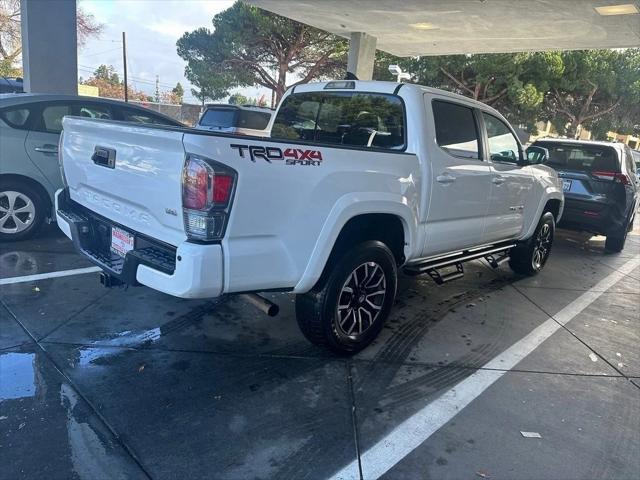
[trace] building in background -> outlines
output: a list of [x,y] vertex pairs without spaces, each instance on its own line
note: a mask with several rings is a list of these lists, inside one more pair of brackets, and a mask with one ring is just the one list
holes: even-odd
[[614,142],[618,142],[623,143],[627,145],[631,148],[636,150],[640,150],[640,137],[635,136],[631,135],[625,135],[619,134],[615,132],[609,131],[607,134],[607,139]]

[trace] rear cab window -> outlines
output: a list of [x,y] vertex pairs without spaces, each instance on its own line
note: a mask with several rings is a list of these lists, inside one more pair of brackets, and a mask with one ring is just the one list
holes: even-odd
[[537,141],[534,145],[548,149],[549,156],[545,164],[557,170],[563,170],[585,172],[603,171],[612,172],[620,172],[620,161],[616,149],[612,147],[601,145],[590,145],[586,144]]
[[282,103],[272,126],[271,137],[275,139],[307,141],[321,144],[390,150],[404,150],[406,144],[405,109],[403,101],[397,95],[377,93],[331,91],[290,94]]

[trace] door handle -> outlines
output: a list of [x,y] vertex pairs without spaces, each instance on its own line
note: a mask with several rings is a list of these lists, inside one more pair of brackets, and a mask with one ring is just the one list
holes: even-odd
[[506,179],[504,177],[500,176],[496,176],[492,178],[492,183],[496,185],[500,185],[504,183]]
[[449,173],[445,173],[436,177],[436,181],[439,183],[447,185],[452,183],[455,182],[456,178],[450,174]]
[[58,148],[56,145],[46,144],[34,148],[35,151],[43,153],[48,153],[57,154],[58,152]]

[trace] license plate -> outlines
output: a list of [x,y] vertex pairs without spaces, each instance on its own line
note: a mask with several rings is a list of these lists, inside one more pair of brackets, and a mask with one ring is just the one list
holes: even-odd
[[563,191],[568,191],[571,189],[572,181],[573,180],[563,180]]
[[116,227],[112,227],[111,234],[111,251],[125,258],[127,252],[134,248],[134,236],[126,231],[122,229]]

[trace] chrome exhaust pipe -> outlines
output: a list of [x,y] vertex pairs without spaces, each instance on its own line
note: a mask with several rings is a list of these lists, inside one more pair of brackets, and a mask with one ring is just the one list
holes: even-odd
[[257,294],[253,293],[247,293],[245,294],[240,294],[239,296],[248,303],[252,305],[267,315],[271,317],[276,316],[279,312],[279,306],[267,299]]

